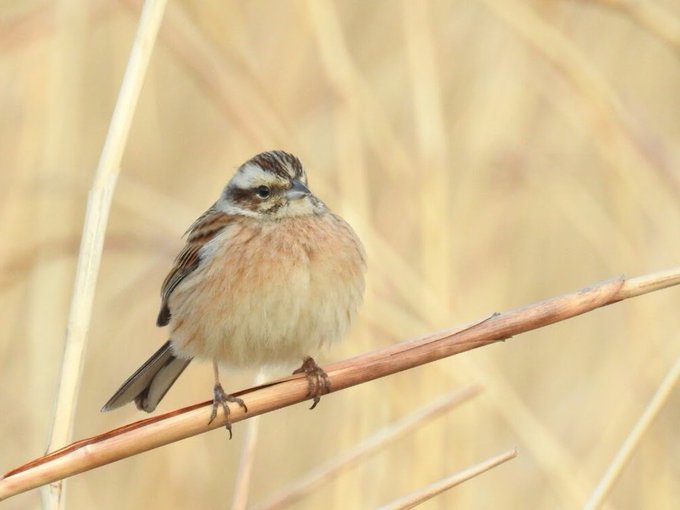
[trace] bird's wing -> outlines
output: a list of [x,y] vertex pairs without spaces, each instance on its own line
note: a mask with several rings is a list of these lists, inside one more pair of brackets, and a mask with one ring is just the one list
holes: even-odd
[[185,278],[199,267],[201,260],[200,249],[223,230],[234,220],[234,216],[217,210],[214,205],[196,220],[186,232],[187,240],[186,244],[176,258],[173,266],[163,283],[161,289],[161,308],[157,320],[157,326],[165,326],[170,322],[171,312],[168,305],[169,298],[174,290]]

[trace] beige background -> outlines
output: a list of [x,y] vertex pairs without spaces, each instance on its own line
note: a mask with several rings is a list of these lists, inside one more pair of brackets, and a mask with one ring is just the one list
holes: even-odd
[[[95,302],[74,435],[82,439],[143,416],[131,407],[103,415],[98,410],[120,382],[166,339],[155,326],[159,286],[180,246],[183,230],[214,200],[236,167],[261,149],[284,148],[301,156],[313,190],[358,229],[370,256],[370,280],[364,308],[347,341],[326,356],[334,360],[570,290],[617,274],[638,275],[679,264],[680,246],[680,6],[673,0],[644,1],[643,11],[627,9],[628,1],[320,1],[170,1],[134,122],[112,208]],[[483,394],[404,439],[301,500],[294,508],[372,508],[505,449],[517,447],[519,458],[436,499],[422,508],[577,508],[587,498],[680,351],[680,291],[673,289],[638,298],[495,345],[330,396],[312,413],[303,404],[263,417],[250,499],[257,502],[396,419],[448,391],[476,381],[484,386]],[[48,436],[86,198],[134,34],[140,6],[135,0],[0,1],[0,471],[4,471],[43,453]],[[246,427],[237,423],[233,442],[218,430],[71,479],[68,508],[227,508]],[[613,489],[610,508],[672,508],[680,499],[680,393],[676,389]],[[159,406],[163,412],[210,397],[210,365],[195,363]],[[2,504],[5,509],[38,508],[40,495],[35,490]],[[224,382],[232,390],[249,385],[254,373],[229,373]]]

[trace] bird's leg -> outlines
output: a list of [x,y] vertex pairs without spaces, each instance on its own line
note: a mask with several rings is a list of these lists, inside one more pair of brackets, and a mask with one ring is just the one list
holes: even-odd
[[301,367],[295,370],[293,374],[303,373],[306,376],[308,384],[308,396],[313,397],[313,403],[309,410],[314,409],[320,400],[320,396],[330,392],[331,386],[329,378],[327,374],[322,368],[318,366],[314,359],[310,356],[306,356]]
[[243,408],[245,412],[249,412],[245,404],[242,399],[238,398],[226,393],[223,389],[219,379],[219,367],[217,362],[213,360],[213,365],[215,381],[213,392],[213,398],[212,411],[208,425],[217,417],[218,407],[222,406],[226,420],[226,424],[225,426],[229,433],[229,438],[232,439],[232,433],[230,419],[229,421],[230,410],[227,402],[234,402]]

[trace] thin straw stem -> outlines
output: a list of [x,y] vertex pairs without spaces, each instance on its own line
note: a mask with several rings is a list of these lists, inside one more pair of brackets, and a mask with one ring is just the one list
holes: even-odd
[[451,488],[477,476],[503,463],[516,457],[518,453],[514,450],[510,450],[467,468],[445,478],[420,489],[389,504],[379,507],[379,510],[405,510],[414,508]]
[[[251,481],[256,449],[258,442],[259,434],[260,416],[248,421],[248,425],[246,428],[243,446],[242,446],[240,462],[234,486],[231,509],[234,510],[245,510],[248,504],[250,485]],[[266,378],[266,370],[259,370],[255,380],[255,385],[258,386],[265,382]]]
[[584,510],[594,510],[602,505],[622,471],[628,463],[631,457],[656,417],[667,401],[680,376],[680,356],[668,372],[637,422],[625,440],[589,499],[584,506]]
[[[95,290],[108,218],[114,189],[119,172],[119,168],[132,120],[167,0],[147,0],[144,5],[122,85],[89,195],[68,322],[63,361],[56,402],[54,419],[48,449],[52,451],[68,443],[72,438],[73,426]],[[42,495],[45,508],[63,508],[63,481],[48,485],[47,492]]]
[[481,387],[474,385],[470,385],[442,396],[402,418],[384,427],[351,449],[321,465],[301,478],[278,492],[261,505],[257,506],[257,510],[277,510],[286,508],[314,490],[336,478],[339,474],[352,468],[362,461],[435,418],[440,416],[477,395]]

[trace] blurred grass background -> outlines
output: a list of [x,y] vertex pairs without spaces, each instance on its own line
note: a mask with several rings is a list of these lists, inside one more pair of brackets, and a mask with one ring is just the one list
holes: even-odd
[[[166,337],[154,326],[159,286],[181,244],[180,234],[214,200],[235,168],[258,151],[283,147],[304,161],[313,191],[355,226],[370,253],[369,285],[364,308],[347,341],[326,356],[334,360],[570,290],[616,274],[636,275],[676,265],[680,259],[680,9],[676,1],[428,1],[170,1],[137,112],[111,211],[74,434],[81,439],[144,416],[131,407],[104,415],[98,409],[116,388]],[[423,508],[576,508],[585,501],[680,350],[678,290],[669,290],[625,302],[509,341],[326,397],[313,413],[301,405],[263,417],[250,498],[255,503],[394,420],[452,388],[479,381],[484,394],[401,441],[297,503],[294,508],[372,508],[502,450],[517,446],[520,457],[426,504]],[[135,0],[0,1],[0,337],[0,471],[7,470],[42,453],[47,443],[86,198],[125,66],[141,3]],[[233,442],[218,430],[71,479],[67,495],[69,508],[209,508],[228,507],[245,427],[237,423]],[[674,508],[680,499],[680,395],[676,389],[611,493],[609,508]],[[160,406],[161,411],[209,398],[212,374],[209,364],[196,364],[182,377]],[[6,509],[38,508],[36,490],[3,503]],[[231,373],[224,382],[232,390],[250,385],[254,373]]]

